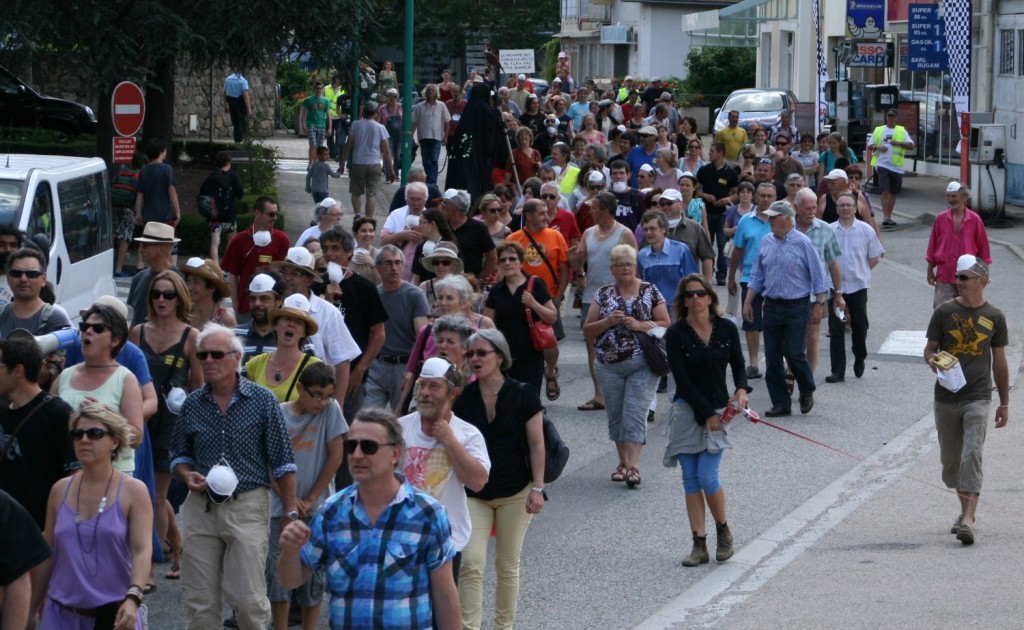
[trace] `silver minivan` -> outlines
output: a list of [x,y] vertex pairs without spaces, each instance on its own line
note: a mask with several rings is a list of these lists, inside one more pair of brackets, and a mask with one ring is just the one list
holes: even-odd
[[107,166],[101,158],[94,158],[17,154],[0,154],[0,224],[16,226],[30,238],[48,249],[47,278],[54,286],[58,303],[74,318],[102,295],[117,295],[112,273],[115,253],[112,226],[112,211]]

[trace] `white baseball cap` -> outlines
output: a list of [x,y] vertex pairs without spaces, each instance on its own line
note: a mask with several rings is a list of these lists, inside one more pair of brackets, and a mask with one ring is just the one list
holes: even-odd
[[267,274],[259,274],[253,278],[249,286],[249,292],[253,293],[274,292],[275,282],[274,278]]
[[946,189],[946,193],[954,193],[961,192],[966,190],[964,186],[960,182],[956,181],[951,181],[948,185]]
[[842,169],[832,169],[823,179],[830,180],[841,179],[848,182],[848,176],[846,172]]

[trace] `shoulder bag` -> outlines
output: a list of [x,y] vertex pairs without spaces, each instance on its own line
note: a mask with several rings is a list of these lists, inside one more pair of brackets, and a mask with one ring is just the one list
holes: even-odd
[[[643,353],[645,359],[649,368],[656,376],[660,377],[667,376],[671,370],[668,360],[666,348],[663,339],[656,338],[644,332],[632,331]],[[636,318],[637,308],[637,302],[635,301],[632,309],[634,318]]]
[[[523,231],[548,268],[557,283],[558,274],[552,264],[547,257],[546,253],[536,241],[527,229],[524,226]],[[556,313],[556,322],[552,325],[556,340],[560,340],[565,338],[564,329],[562,325],[560,313]]]
[[[527,322],[530,341],[536,351],[541,351],[556,347],[558,342],[551,325],[546,323],[535,317],[533,309],[529,307],[525,307],[525,311]],[[525,291],[532,293],[532,288],[536,278],[535,276],[530,276],[525,287]]]

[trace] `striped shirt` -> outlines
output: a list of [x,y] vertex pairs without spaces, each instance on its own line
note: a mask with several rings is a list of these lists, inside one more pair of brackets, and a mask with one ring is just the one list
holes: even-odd
[[330,594],[329,625],[331,629],[432,629],[432,613],[430,595],[430,574],[455,557],[447,514],[439,502],[414,488],[400,473],[395,473],[402,484],[392,502],[377,519],[376,523],[371,523],[363,506],[358,499],[358,482],[329,498],[311,524],[311,538],[300,551],[301,561],[312,570],[326,566],[327,574],[325,585]]
[[771,232],[763,238],[760,249],[750,274],[748,288],[770,299],[792,300],[825,293],[827,287],[820,260],[810,239],[794,227],[781,239]]

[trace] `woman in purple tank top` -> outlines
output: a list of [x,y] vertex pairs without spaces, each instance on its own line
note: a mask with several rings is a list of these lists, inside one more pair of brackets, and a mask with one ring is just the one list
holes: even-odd
[[153,510],[146,487],[143,483],[115,470],[112,463],[120,450],[131,442],[131,430],[124,418],[106,406],[91,403],[72,414],[71,429],[76,457],[82,466],[80,472],[55,484],[50,492],[44,536],[54,551],[52,558],[40,565],[34,579],[32,602],[33,619],[29,628],[61,630],[142,630],[142,586],[149,574],[152,549]]

